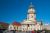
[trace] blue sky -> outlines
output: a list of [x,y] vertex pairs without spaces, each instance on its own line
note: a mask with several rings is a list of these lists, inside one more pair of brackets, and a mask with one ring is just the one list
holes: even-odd
[[30,2],[32,2],[34,6],[36,11],[36,15],[37,21],[41,20],[42,18],[44,24],[45,23],[50,23],[50,0],[0,0],[0,21],[4,22],[11,23],[14,21],[16,21],[20,22],[26,18],[27,14],[27,12]]

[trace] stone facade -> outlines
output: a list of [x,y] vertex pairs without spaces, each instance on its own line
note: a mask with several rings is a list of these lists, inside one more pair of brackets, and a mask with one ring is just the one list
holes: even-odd
[[[16,29],[15,30],[27,31],[32,31],[37,30],[41,30],[42,27],[41,26],[39,23],[37,23],[36,17],[35,10],[32,4],[32,2],[29,7],[27,15],[27,19],[26,19],[21,22],[21,26],[16,26]],[[11,30],[11,26],[13,30],[15,28],[13,26],[15,25],[9,25],[9,27],[10,31]]]

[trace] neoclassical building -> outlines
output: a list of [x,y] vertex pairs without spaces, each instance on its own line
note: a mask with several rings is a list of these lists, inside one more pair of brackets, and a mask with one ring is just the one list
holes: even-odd
[[[42,30],[42,28],[41,21],[39,24],[38,21],[36,19],[36,15],[35,11],[36,11],[33,5],[32,4],[31,2],[28,9],[27,18],[24,20],[19,24],[10,24],[8,28],[8,30],[16,30],[19,31],[19,30],[22,31],[31,31],[38,30]],[[19,26],[18,27],[18,25],[19,25]],[[13,29],[11,29],[11,28],[12,28]]]

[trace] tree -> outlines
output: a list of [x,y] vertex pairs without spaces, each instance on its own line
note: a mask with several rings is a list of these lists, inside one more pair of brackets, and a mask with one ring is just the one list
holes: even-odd
[[0,24],[0,28],[3,28],[2,24]]

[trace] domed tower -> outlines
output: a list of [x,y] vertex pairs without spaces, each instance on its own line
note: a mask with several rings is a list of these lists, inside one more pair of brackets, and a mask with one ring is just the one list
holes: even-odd
[[32,2],[31,2],[28,10],[27,19],[35,22],[36,20],[36,15],[35,10],[32,4]]

